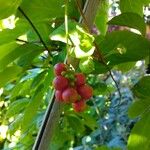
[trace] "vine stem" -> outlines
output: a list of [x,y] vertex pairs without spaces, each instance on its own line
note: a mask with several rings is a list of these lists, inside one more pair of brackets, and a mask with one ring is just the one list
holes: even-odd
[[148,58],[149,56],[148,60],[149,65],[150,63],[150,48],[149,50],[149,55]]
[[[42,37],[37,29],[33,23],[23,10],[21,7],[18,7],[18,9],[21,13],[26,19],[29,23],[39,38],[42,44],[45,48],[45,49],[49,51],[48,47],[42,38]],[[51,53],[50,54],[52,57]]]
[[[120,105],[121,99],[122,99],[122,95],[118,84],[116,80],[115,80],[113,75],[110,69],[109,72],[109,73],[116,86],[120,99],[120,101],[118,105]],[[117,106],[117,105],[116,104],[116,106]]]
[[[122,95],[118,84],[114,77],[113,76],[112,72],[111,71],[106,63],[102,54],[96,42],[94,40],[94,45],[98,53],[100,60],[99,59],[100,63],[101,63],[106,67],[110,75],[110,76],[114,82],[118,92],[120,99],[120,101],[118,105],[116,106],[120,105],[121,99],[122,99]],[[88,23],[82,9],[79,4],[78,0],[76,0],[76,4],[78,8],[79,12],[83,19],[86,27],[84,28],[90,33],[91,33],[90,29],[88,25]]]
[[65,0],[65,13],[64,17],[65,21],[65,25],[66,39],[66,49],[67,53],[66,57],[65,62],[66,63],[69,53],[69,42],[68,44],[69,40],[68,25],[68,0]]

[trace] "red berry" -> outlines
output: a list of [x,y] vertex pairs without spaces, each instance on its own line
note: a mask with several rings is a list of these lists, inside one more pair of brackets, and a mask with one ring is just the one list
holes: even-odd
[[59,63],[55,65],[54,68],[54,72],[56,76],[62,75],[60,74],[64,71],[66,71],[66,65],[62,63]]
[[63,102],[62,95],[62,91],[56,90],[55,93],[55,97],[57,101],[62,102]]
[[55,77],[53,81],[53,85],[56,90],[63,90],[69,86],[69,84],[68,79],[62,76],[59,76]]
[[70,102],[70,103],[74,102],[78,100],[78,95],[77,91],[73,88],[68,88],[63,92],[62,97],[65,103],[66,102]]
[[77,86],[81,86],[81,85],[85,84],[86,80],[86,78],[84,74],[82,73],[77,73],[76,75],[75,73],[76,80],[76,84]]
[[82,100],[78,101],[72,104],[72,106],[75,112],[83,112],[84,111],[86,107],[86,103],[85,100]]
[[93,93],[93,88],[91,86],[87,85],[83,85],[79,87],[78,88],[78,92],[83,99],[90,99],[92,97]]

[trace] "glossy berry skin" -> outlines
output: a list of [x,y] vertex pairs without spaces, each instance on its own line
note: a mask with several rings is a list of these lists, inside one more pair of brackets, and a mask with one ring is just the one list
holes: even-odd
[[62,91],[56,90],[55,93],[55,97],[57,101],[62,102],[63,102],[62,95]]
[[86,99],[90,99],[93,95],[93,88],[91,86],[84,84],[86,85],[83,85],[79,87],[78,88],[78,92],[82,98],[88,100]]
[[86,78],[84,74],[82,73],[78,73],[76,74],[75,75],[75,83],[77,86],[81,86],[81,85],[85,84],[86,80]]
[[71,88],[67,88],[67,89],[63,91],[62,95],[63,101],[67,103],[71,103],[77,101],[78,99],[78,95],[77,91],[73,88],[69,87]]
[[66,65],[62,63],[59,63],[55,65],[54,68],[54,72],[56,76],[62,75],[60,74],[64,71],[66,71]]
[[63,90],[69,86],[69,82],[68,79],[62,76],[59,76],[55,77],[53,81],[53,85],[56,90]]
[[82,100],[78,101],[72,104],[72,106],[75,112],[83,112],[84,111],[86,107],[86,103],[85,100]]

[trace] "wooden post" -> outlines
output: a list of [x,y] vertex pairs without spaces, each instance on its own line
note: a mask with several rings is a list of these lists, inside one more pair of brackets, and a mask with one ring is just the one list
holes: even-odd
[[[54,92],[53,95],[52,104],[51,101],[48,107],[40,129],[33,147],[32,150],[48,150],[49,145],[54,133],[56,124],[58,124],[61,113],[63,108],[63,104],[59,103],[58,102],[54,100]],[[99,7],[100,1],[101,0],[87,0],[84,6],[83,12],[85,17],[88,24],[89,29],[91,29],[92,26],[96,15],[96,13]],[[85,23],[82,17],[81,17],[79,22],[83,24],[85,24]]]
[[86,23],[85,23],[83,18],[81,17],[80,16],[80,21],[79,22],[83,24],[85,24],[87,23],[88,29],[89,27],[89,30],[92,28],[94,20],[95,20],[96,14],[98,10],[100,4],[100,0],[87,0],[84,7],[83,12],[87,22],[86,21]]

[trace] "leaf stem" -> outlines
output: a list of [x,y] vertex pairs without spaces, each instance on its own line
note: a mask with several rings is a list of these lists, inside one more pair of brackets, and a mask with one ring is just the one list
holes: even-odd
[[65,23],[65,27],[66,37],[66,52],[67,50],[66,60],[67,60],[69,52],[69,39],[68,26],[68,0],[65,0],[65,12],[64,17],[65,21],[64,19]]
[[100,111],[93,98],[92,101],[92,102],[94,106],[95,110],[96,113],[99,118],[101,117],[100,112]]

